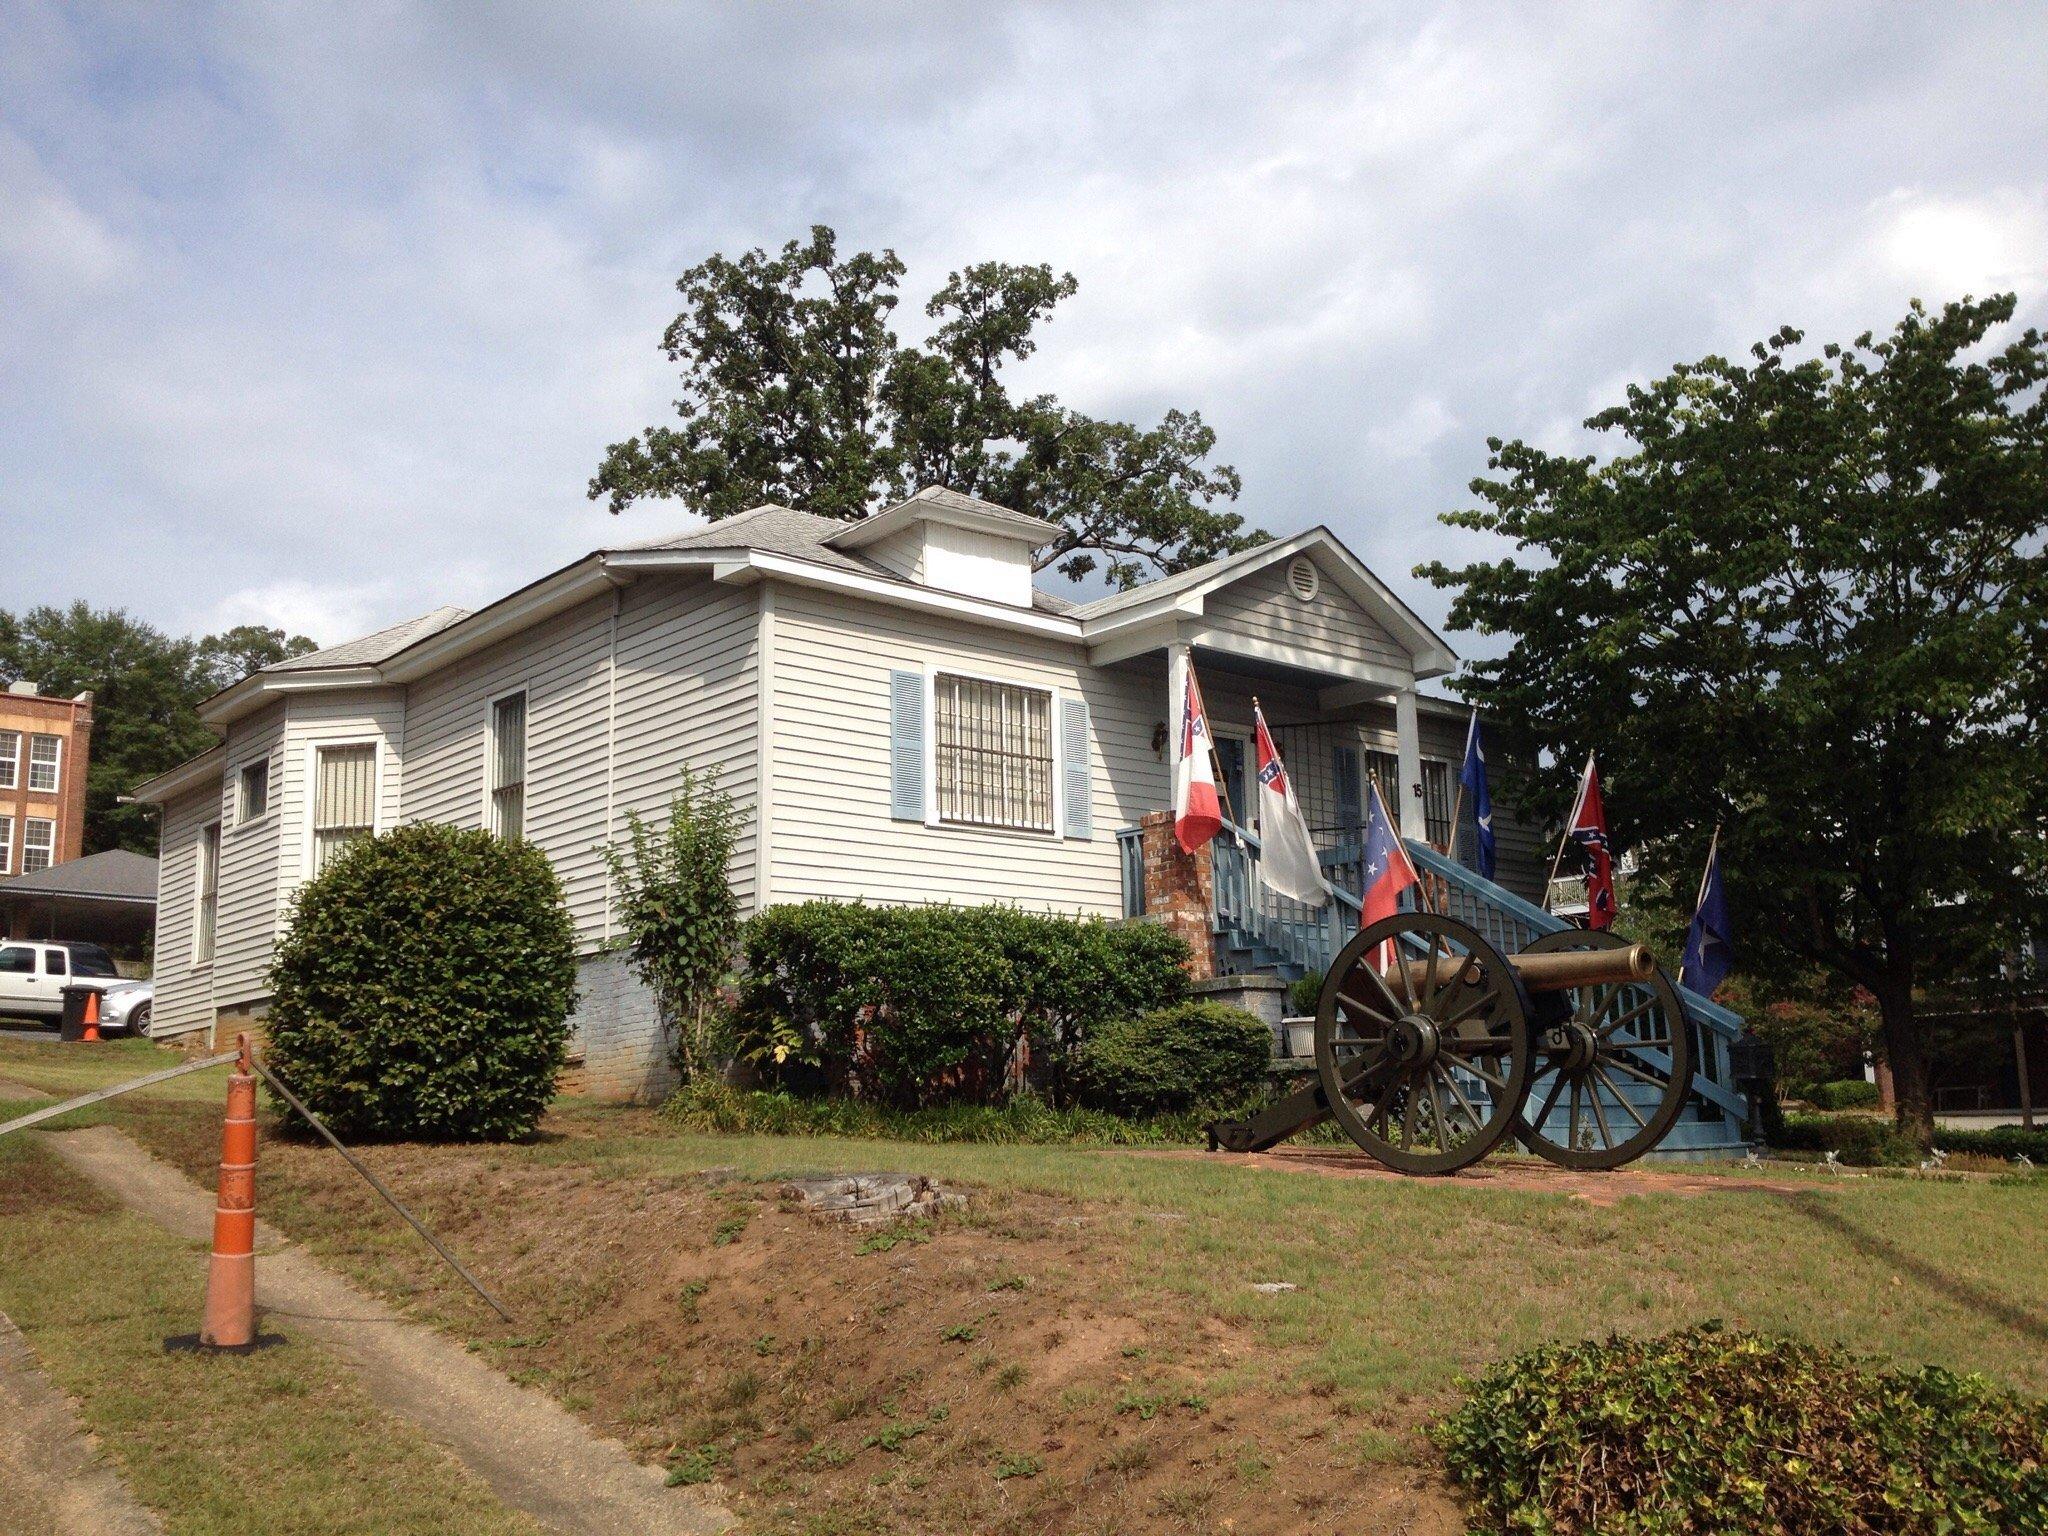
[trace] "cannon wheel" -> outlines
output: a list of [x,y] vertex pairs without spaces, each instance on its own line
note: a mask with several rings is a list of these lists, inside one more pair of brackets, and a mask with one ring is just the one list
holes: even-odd
[[[1326,1102],[1343,1129],[1371,1156],[1402,1173],[1451,1173],[1481,1159],[1514,1129],[1536,1061],[1525,993],[1506,958],[1467,924],[1433,914],[1401,913],[1363,928],[1338,954],[1321,988],[1315,1032],[1315,1056]],[[1370,960],[1385,940],[1397,939],[1394,964],[1385,978]]]
[[[1575,1171],[1618,1168],[1658,1146],[1683,1111],[1692,1076],[1691,1030],[1673,984],[1661,968],[1645,981],[1587,986],[1559,994],[1572,1005],[1572,1016],[1554,1029],[1539,1031],[1534,1079],[1515,1133],[1524,1146],[1547,1160]],[[1544,935],[1522,951],[1527,954],[1626,947],[1629,941],[1606,931],[1567,929]],[[1567,1108],[1567,1142],[1554,1141],[1540,1129],[1560,1103]],[[1657,1093],[1654,1105],[1646,1104],[1647,1090]]]

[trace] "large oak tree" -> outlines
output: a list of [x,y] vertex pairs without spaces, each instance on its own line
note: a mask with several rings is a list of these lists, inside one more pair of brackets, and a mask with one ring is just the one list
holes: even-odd
[[1639,847],[1651,875],[1688,891],[1717,822],[1739,956],[1746,971],[1817,964],[1875,996],[1904,1127],[1931,1134],[1930,1086],[1918,1002],[1931,989],[1967,986],[2022,934],[2042,931],[2048,763],[2041,704],[2048,685],[2048,405],[2048,355],[2036,330],[2012,333],[2015,299],[2006,295],[1927,312],[1917,302],[1889,335],[1808,353],[1788,328],[1735,362],[1711,356],[1638,389],[1587,425],[1619,441],[1614,456],[1573,457],[1494,439],[1477,506],[1444,521],[1514,540],[1514,557],[1417,572],[1454,591],[1453,625],[1512,638],[1505,655],[1473,666],[1463,684],[1515,750],[1548,756],[1559,805],[1586,751],[1598,748],[1617,836]]
[[588,491],[616,513],[644,498],[669,498],[714,521],[771,501],[832,517],[856,519],[927,484],[942,486],[1057,522],[1065,530],[1038,559],[1076,580],[1097,570],[1119,587],[1215,558],[1264,538],[1216,503],[1234,500],[1241,486],[1234,469],[1208,463],[1215,437],[1197,413],[1170,410],[1152,427],[1088,416],[1047,395],[1013,396],[1004,369],[1036,350],[1038,329],[1078,284],[1042,265],[977,264],[951,274],[924,307],[933,327],[921,346],[902,343],[891,326],[904,266],[891,250],[840,256],[833,230],[819,226],[773,255],[758,249],[734,259],[717,254],[687,271],[677,283],[686,305],[665,332],[661,347],[682,373],[674,424],[655,425],[610,447]]

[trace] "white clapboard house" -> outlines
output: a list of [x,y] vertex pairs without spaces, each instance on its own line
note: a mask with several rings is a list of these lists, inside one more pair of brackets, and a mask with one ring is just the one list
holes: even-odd
[[[473,613],[451,608],[249,675],[203,706],[219,745],[134,791],[163,810],[155,1005],[158,1031],[229,1026],[263,1016],[272,951],[294,890],[349,841],[410,821],[441,821],[526,838],[549,854],[563,882],[585,960],[575,1042],[591,1085],[624,1093],[660,1087],[664,1052],[654,1013],[622,958],[602,846],[621,837],[627,812],[661,813],[684,765],[716,770],[750,816],[731,877],[746,909],[808,899],[1015,904],[1118,918],[1143,911],[1139,818],[1168,806],[1171,677],[1192,658],[1219,736],[1227,796],[1240,815],[1256,798],[1247,768],[1252,696],[1261,699],[1335,879],[1343,885],[1368,777],[1377,775],[1411,840],[1447,848],[1465,712],[1421,690],[1456,664],[1452,649],[1323,527],[1082,605],[1035,587],[1032,563],[1054,526],[948,490],[927,490],[855,524],[768,505],[681,536],[598,550]],[[1245,868],[1256,842],[1217,841],[1215,939],[1221,968],[1295,974],[1314,965],[1335,929],[1266,903]],[[1538,831],[1499,816],[1501,900],[1538,895],[1546,862]]]

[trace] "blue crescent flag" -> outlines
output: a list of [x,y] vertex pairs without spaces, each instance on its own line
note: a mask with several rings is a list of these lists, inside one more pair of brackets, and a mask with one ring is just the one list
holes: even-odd
[[[1469,727],[1465,755],[1460,777],[1473,808],[1476,832],[1475,845],[1477,872],[1488,881],[1494,879],[1496,868],[1496,850],[1491,803],[1478,712],[1475,708]],[[1453,829],[1453,853],[1457,829]]]
[[1730,928],[1716,845],[1710,853],[1698,905],[1689,930],[1680,970],[1680,983],[1702,997],[1710,997],[1733,968]]

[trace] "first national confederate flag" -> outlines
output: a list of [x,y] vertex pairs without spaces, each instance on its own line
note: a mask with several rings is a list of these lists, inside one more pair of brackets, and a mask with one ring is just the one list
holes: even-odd
[[1590,753],[1579,788],[1579,795],[1568,825],[1568,834],[1580,850],[1586,883],[1588,929],[1608,929],[1615,917],[1615,895],[1609,834],[1594,758]]

